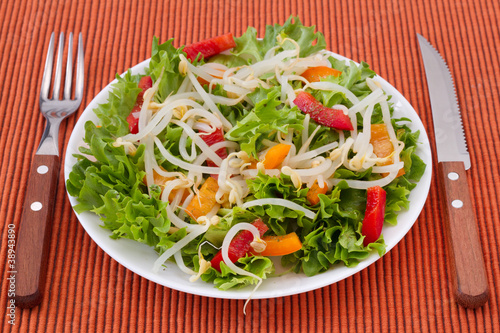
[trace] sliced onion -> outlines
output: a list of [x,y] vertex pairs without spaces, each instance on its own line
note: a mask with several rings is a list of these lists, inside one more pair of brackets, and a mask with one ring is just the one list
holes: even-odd
[[290,140],[289,142],[290,148],[289,152],[281,164],[285,166],[289,164],[289,160],[295,156],[296,156],[296,147]]
[[[183,159],[187,161],[192,161],[197,157],[195,144],[192,141],[191,148],[191,155],[188,154],[186,149],[187,143],[188,134],[187,131],[183,131],[179,140],[179,151]],[[186,124],[191,129],[194,123],[194,118],[189,118]]]
[[171,222],[174,226],[180,229],[185,228],[189,233],[199,228],[201,226],[197,224],[191,224],[186,222],[178,216],[176,215],[171,206],[172,205],[168,205],[166,209],[167,215],[167,216]]
[[220,168],[216,167],[209,167],[198,165],[194,165],[194,164],[183,161],[172,155],[171,155],[158,138],[154,139],[156,145],[159,149],[161,154],[171,163],[185,170],[190,171],[201,173],[210,174],[218,174]]
[[244,230],[251,232],[256,239],[260,239],[260,234],[257,228],[253,225],[249,223],[243,222],[235,225],[228,231],[224,239],[221,249],[223,260],[226,266],[236,273],[245,276],[249,276],[254,278],[259,281],[247,300],[244,306],[244,310],[243,310],[246,315],[245,310],[247,304],[255,292],[262,282],[262,278],[250,272],[246,271],[239,267],[234,264],[229,257],[229,247],[232,240],[236,235],[239,231]]
[[188,68],[187,74],[191,81],[194,87],[210,110],[220,118],[225,129],[229,131],[232,127],[231,123],[225,118],[215,104],[210,98],[207,93],[200,84],[197,80],[197,78],[193,75],[192,71],[195,67],[186,59],[184,55],[181,54],[180,57],[181,61],[186,61]]
[[215,127],[213,127],[206,123],[199,121],[193,125],[193,129],[196,130],[209,133],[213,133],[215,131]]
[[191,83],[188,77],[185,77],[183,81],[177,91],[177,94],[181,94],[187,92],[189,88],[191,84]]
[[[210,82],[214,77],[211,75],[207,73],[207,69],[202,66],[191,66],[187,65],[189,66],[189,70],[194,74],[208,82]],[[223,74],[219,72],[218,74]],[[191,81],[193,80],[190,77]]]
[[384,93],[382,89],[377,89],[371,93],[362,100],[357,103],[353,103],[355,104],[349,109],[349,115],[351,115],[362,111],[368,107],[368,105],[375,104],[379,101],[378,100]]
[[161,196],[162,201],[167,202],[170,194],[173,190],[177,188],[180,189],[184,189],[188,188],[192,186],[192,183],[186,178],[182,179],[176,179],[168,181],[164,189],[163,188],[162,198]]
[[[300,81],[304,83],[304,84],[308,84],[310,82],[303,77],[298,75],[294,75],[290,73],[288,76],[290,81]],[[294,69],[294,73],[296,71],[295,67]]]
[[[181,168],[190,172],[198,173],[203,174],[218,174],[221,169],[218,167],[210,167],[198,165],[195,163],[190,163],[183,161],[172,155],[168,151],[163,145],[159,139],[155,137],[154,141],[160,152],[169,162]],[[219,143],[212,145],[213,149],[221,149],[215,147],[223,147],[225,146],[230,147],[234,147],[235,143],[225,141],[224,143]],[[197,157],[206,160],[206,155],[201,154]],[[230,172],[233,173],[238,173],[237,169],[232,169],[231,167]]]
[[[255,178],[258,174],[259,169],[246,169],[240,173],[246,177]],[[271,176],[279,176],[281,173],[282,172],[278,169],[265,169],[265,174]]]
[[304,86],[304,90],[308,87],[319,90],[334,91],[342,92],[351,103],[355,104],[359,103],[359,99],[348,89],[340,85],[331,82],[325,81],[321,81],[319,82],[313,82],[308,85]]
[[275,46],[269,49],[266,53],[264,57],[264,60],[266,60],[270,59],[275,56],[275,51],[281,47],[278,45],[276,46]]
[[212,150],[210,148],[205,141],[202,140],[194,131],[189,125],[181,121],[173,120],[171,122],[183,128],[186,133],[187,131],[187,134],[192,140],[202,151],[204,153],[217,165],[220,165],[222,162],[221,158]]
[[[166,171],[158,166],[157,162],[153,167],[153,170],[160,175],[168,178],[177,177],[183,177],[184,175],[183,173],[175,171],[176,172],[172,172]],[[156,161],[155,159],[155,163]]]
[[251,91],[251,90],[244,88],[238,85],[229,84],[225,84],[223,87],[224,90],[228,92],[229,92],[242,96],[249,94]]
[[372,172],[377,173],[385,173],[395,171],[399,171],[400,169],[404,167],[404,162],[399,162],[397,163],[396,163],[384,166],[373,166],[372,168]]
[[[220,104],[229,106],[233,106],[241,102],[246,95],[246,94],[238,98],[231,98],[220,96],[214,95],[210,95],[214,102]],[[219,127],[221,126],[216,126]]]
[[[306,145],[307,140],[308,142],[309,134],[309,127],[310,115],[308,114],[306,114],[304,118],[303,124],[302,137],[302,146],[300,150],[299,149],[299,154],[301,153],[302,149],[303,146]],[[319,127],[320,126],[316,127],[319,128]]]
[[345,136],[343,131],[338,131],[339,137],[339,146],[342,146],[345,142]]
[[377,82],[373,79],[369,77],[367,77],[365,81],[368,87],[373,91],[379,88],[381,88],[380,87]]
[[[135,134],[128,134],[123,137],[123,140],[132,141],[138,141],[150,133],[156,136],[162,131],[163,131],[170,121],[172,117],[174,109],[183,106],[189,106],[192,108],[200,109],[203,107],[196,102],[190,99],[184,97],[179,99],[173,98],[167,103],[160,104],[161,108],[156,113],[153,118],[149,120],[149,121],[145,127],[139,130],[139,132]],[[197,94],[198,98],[200,96]]]
[[[319,166],[311,168],[303,169],[291,169],[291,171],[302,177],[303,176],[313,176],[318,175],[326,171],[331,167],[332,163],[333,162],[329,159],[325,159]],[[282,171],[283,173],[283,168],[287,168],[289,167],[284,167],[283,166]]]
[[165,251],[154,263],[153,266],[152,271],[156,273],[165,262],[167,260],[173,255],[187,245],[192,241],[207,231],[210,225],[209,223],[204,225],[200,225],[190,233],[176,243],[170,248]]
[[391,121],[389,108],[388,104],[386,100],[384,100],[384,101],[380,103],[384,122],[387,128],[390,139],[394,142],[398,141]]
[[[161,104],[157,104],[153,102],[150,105],[158,107],[162,107],[168,105],[177,101],[182,100],[189,102],[195,103],[199,105],[196,101],[197,99],[198,101],[202,100],[200,94],[195,91],[185,91],[183,92],[179,92],[175,94],[171,95],[168,96]],[[190,80],[186,77],[183,82],[188,82],[190,85]],[[185,105],[189,105],[191,104],[187,104]],[[197,106],[192,106],[195,107]]]
[[[185,199],[178,214],[178,218],[182,220],[184,220],[186,216],[186,208],[194,197],[195,194],[194,193],[190,193]],[[177,195],[184,195],[179,193],[178,193]]]
[[329,151],[337,147],[338,147],[338,142],[333,142],[308,152],[302,153],[299,150],[299,154],[295,155],[294,157],[290,158],[289,163],[292,164],[296,163],[313,158],[321,154]]
[[342,179],[333,178],[328,180],[332,185],[336,185],[342,181],[346,181],[349,187],[356,189],[366,189],[370,187],[377,186],[383,187],[387,185],[393,181],[396,177],[399,169],[388,173],[390,174],[385,177],[377,180],[367,181],[360,180]]
[[228,69],[225,65],[218,63],[206,63],[198,67],[201,70],[212,77],[213,78],[217,78],[223,75],[224,72]]
[[186,112],[180,120],[184,122],[189,118],[192,117],[198,116],[207,119],[209,123],[211,123],[214,127],[221,128],[222,124],[219,118],[212,113],[202,108],[192,108]]
[[175,253],[174,256],[176,263],[180,270],[187,274],[192,275],[196,275],[197,273],[192,270],[185,265],[182,256],[181,251],[179,251]]
[[272,205],[276,205],[285,207],[294,210],[304,212],[305,216],[313,220],[316,214],[312,211],[305,208],[291,201],[285,199],[277,198],[266,198],[264,199],[259,199],[246,202],[242,205],[242,208],[247,208],[255,206]]
[[162,78],[163,74],[163,72],[162,72],[159,77],[153,85],[153,86],[145,91],[143,95],[143,102],[139,115],[138,126],[139,132],[145,127],[150,118],[152,113],[151,112],[148,108],[148,106],[157,90]]
[[[276,66],[280,67],[284,67],[283,62],[286,58],[296,57],[299,53],[297,49],[289,50],[283,51],[279,53],[273,57],[267,60],[263,60],[254,64],[250,66],[250,68],[254,77],[260,77],[264,74],[274,71]],[[241,79],[245,78],[244,73],[241,75],[239,71],[235,76]]]
[[148,193],[151,194],[151,185],[154,184],[153,167],[157,164],[154,153],[154,144],[151,136],[141,139],[142,143],[145,145],[144,158],[144,164],[146,175],[146,181],[148,185]]

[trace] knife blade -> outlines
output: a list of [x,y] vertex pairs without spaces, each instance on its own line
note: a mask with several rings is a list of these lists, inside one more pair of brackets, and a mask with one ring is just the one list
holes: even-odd
[[439,184],[442,191],[442,199],[448,251],[451,256],[450,265],[456,301],[463,306],[469,308],[475,308],[484,305],[489,297],[489,292],[485,267],[477,223],[469,190],[466,172],[471,166],[470,157],[468,152],[464,133],[459,105],[457,101],[453,79],[447,64],[436,49],[421,35],[417,34],[418,41],[425,70],[431,105],[437,155]]

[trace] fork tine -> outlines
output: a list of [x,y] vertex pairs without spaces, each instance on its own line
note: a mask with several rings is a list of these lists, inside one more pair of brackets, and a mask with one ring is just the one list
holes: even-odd
[[40,96],[43,99],[47,99],[48,97],[50,86],[51,79],[52,75],[52,70],[54,50],[54,39],[55,35],[54,31],[51,35],[49,46],[47,52],[46,60],[43,75],[41,87]]
[[72,64],[73,54],[72,50],[73,46],[73,34],[72,31],[69,35],[68,42],[68,51],[67,55],[66,74],[65,78],[64,95],[64,99],[69,100],[71,97],[72,75]]
[[59,95],[61,83],[62,69],[62,62],[64,47],[64,34],[62,31],[60,34],[59,40],[59,44],[57,57],[56,68],[55,76],[54,80],[53,93],[52,99],[54,100],[58,100],[59,99]]
[[81,101],[83,95],[84,81],[84,53],[82,33],[80,31],[78,40],[77,69],[76,77],[75,92],[75,99]]

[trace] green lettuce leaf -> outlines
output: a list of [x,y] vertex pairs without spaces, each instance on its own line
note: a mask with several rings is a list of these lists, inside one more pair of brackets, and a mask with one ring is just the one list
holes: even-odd
[[256,103],[255,107],[228,132],[226,134],[226,139],[239,142],[241,150],[245,151],[248,155],[257,157],[257,152],[262,150],[262,141],[265,139],[273,139],[277,131],[286,134],[290,128],[296,131],[302,130],[304,115],[295,107],[291,108],[281,104],[280,98],[281,94],[278,86],[267,90],[259,87],[256,92],[252,93],[251,99],[258,95],[260,96],[265,92],[266,98],[261,99]]
[[[367,96],[372,92],[366,83],[366,78],[369,77],[371,78],[375,76],[375,72],[372,71],[367,63],[363,62],[358,65],[352,61],[347,62],[329,56],[329,60],[333,68],[343,72],[339,77],[330,76],[321,80],[322,81],[331,82],[347,88],[357,96],[360,100]],[[352,104],[347,98],[344,93],[337,91],[309,90],[317,100],[327,107],[330,107],[341,104],[351,108]]]
[[235,39],[236,47],[231,51],[232,57],[225,56],[214,57],[213,61],[219,62],[221,57],[228,62],[228,66],[232,67],[247,64],[251,64],[263,60],[266,53],[272,48],[278,45],[278,38],[285,42],[274,52],[278,53],[284,50],[290,49],[294,49],[295,45],[289,41],[285,41],[286,38],[291,39],[299,45],[300,49],[299,57],[306,57],[318,51],[325,49],[326,45],[325,39],[322,33],[314,31],[316,26],[307,27],[303,26],[299,18],[290,16],[286,22],[282,25],[277,24],[266,26],[266,31],[263,39],[258,39],[256,29],[250,26],[243,35]]
[[[233,288],[241,288],[253,284],[257,284],[258,280],[256,278],[249,276],[244,276],[237,274],[229,268],[222,262],[220,266],[221,270],[220,274],[215,268],[211,268],[201,275],[202,280],[208,282],[213,282],[218,289],[223,290],[227,290]],[[237,263],[241,268],[263,279],[267,278],[268,275],[274,273],[274,266],[272,262],[269,258],[260,256],[246,256],[238,260]],[[196,263],[195,270],[200,269]]]
[[137,96],[140,91],[138,84],[140,77],[136,75],[132,75],[129,70],[122,79],[119,75],[115,76],[118,82],[114,84],[109,95],[108,102],[101,104],[92,111],[99,117],[100,125],[108,130],[110,134],[119,137],[129,133],[128,124],[126,120],[136,102]]
[[149,66],[146,70],[146,74],[151,76],[155,83],[161,76],[161,80],[158,89],[158,91],[155,95],[155,100],[160,103],[164,101],[170,94],[176,93],[185,77],[179,73],[180,54],[184,54],[181,48],[176,48],[172,45],[173,39],[171,39],[164,43],[160,44],[156,36],[153,40],[151,60]]
[[86,132],[85,141],[89,144],[89,148],[83,151],[95,157],[98,161],[90,161],[85,155],[75,155],[78,159],[67,182],[67,187],[70,194],[78,198],[79,204],[74,207],[76,212],[81,212],[89,210],[100,216],[103,223],[103,227],[112,231],[111,238],[129,238],[156,248],[168,234],[170,223],[167,217],[165,208],[167,204],[160,200],[160,189],[156,186],[151,187],[150,195],[142,181],[144,176],[144,148],[140,146],[134,155],[127,155],[122,147],[114,147],[108,130],[103,127],[98,127],[90,121],[85,124]]

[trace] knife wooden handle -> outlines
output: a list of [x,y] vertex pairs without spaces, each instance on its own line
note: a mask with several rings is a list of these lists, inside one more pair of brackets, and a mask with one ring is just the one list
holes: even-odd
[[34,155],[27,185],[24,205],[17,237],[16,254],[16,283],[15,298],[16,306],[23,308],[31,308],[41,303],[45,281],[47,261],[51,232],[54,203],[59,171],[59,157],[55,155]]
[[443,197],[444,211],[448,248],[451,255],[450,263],[452,271],[455,296],[458,303],[467,308],[475,308],[484,305],[489,297],[489,293],[483,256],[476,218],[474,213],[463,162],[439,162],[438,166],[442,188],[445,192]]

